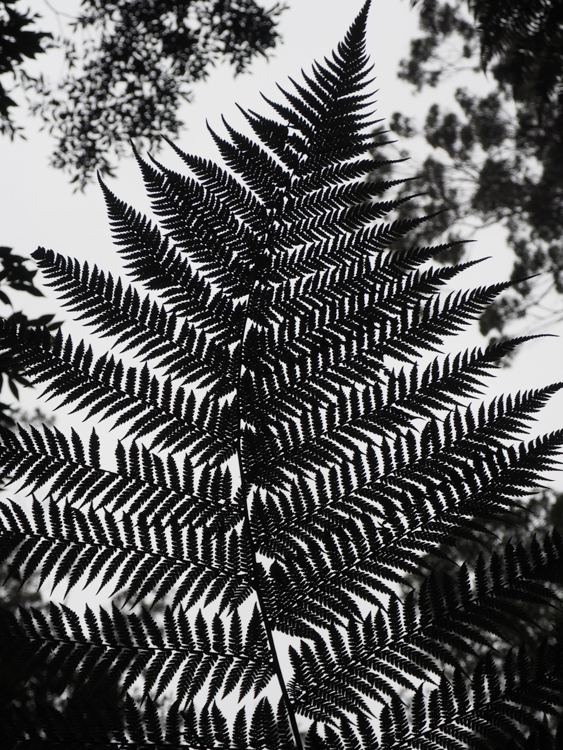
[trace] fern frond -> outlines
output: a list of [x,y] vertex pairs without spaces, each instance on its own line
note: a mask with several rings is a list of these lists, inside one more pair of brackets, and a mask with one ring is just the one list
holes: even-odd
[[215,294],[211,283],[203,276],[192,268],[177,249],[170,246],[168,238],[163,238],[156,226],[152,226],[148,220],[121,201],[100,181],[106,199],[107,209],[119,254],[128,261],[125,267],[133,280],[142,283],[147,289],[155,291],[166,300],[166,306],[171,312],[197,323],[198,327],[210,334],[221,344],[236,341],[240,333],[239,328],[242,322],[242,304],[233,302],[228,296]]
[[98,615],[87,607],[83,621],[68,607],[51,604],[48,617],[36,609],[21,610],[18,618],[8,617],[1,628],[10,639],[26,638],[28,649],[36,651],[51,679],[55,680],[72,665],[78,686],[87,679],[90,683],[119,676],[125,692],[142,677],[144,694],[158,698],[175,679],[176,683],[175,694],[181,706],[191,703],[210,676],[211,682],[206,688],[209,701],[235,690],[240,692],[239,698],[243,698],[251,691],[258,695],[267,687],[273,675],[266,642],[257,614],[248,628],[245,640],[237,612],[227,623],[216,615],[210,628],[200,610],[192,628],[188,623],[185,611],[181,606],[175,615],[166,607],[162,628],[146,609],[125,615],[114,605],[110,613],[101,607]]
[[[32,424],[0,432],[0,467],[14,498],[0,503],[0,561],[23,586],[36,582],[54,598],[60,591],[115,597],[108,605],[75,612],[63,603],[0,613],[0,666],[16,691],[29,684],[39,698],[16,697],[4,737],[17,746],[165,748],[197,750],[303,750],[302,719],[310,750],[448,750],[552,747],[563,702],[559,597],[563,576],[563,544],[556,532],[526,544],[495,540],[495,523],[526,512],[526,500],[561,456],[563,430],[530,440],[525,433],[561,384],[480,401],[499,360],[527,339],[499,342],[483,350],[444,351],[445,340],[468,327],[508,283],[448,293],[446,285],[476,262],[434,267],[431,259],[447,247],[408,247],[404,238],[426,218],[384,221],[406,198],[387,197],[398,182],[372,178],[372,170],[385,166],[366,157],[374,138],[370,68],[365,45],[367,2],[335,54],[281,90],[282,103],[267,99],[273,116],[241,111],[257,141],[225,122],[222,134],[211,131],[225,168],[171,146],[188,175],[134,152],[160,227],[132,209],[102,184],[112,231],[132,284],[41,248],[34,257],[67,308],[105,340],[103,355],[86,343],[9,320],[0,326],[0,348],[46,396],[85,419],[98,418],[117,430],[103,436]],[[461,564],[458,550],[467,542],[482,553]],[[50,705],[41,705],[42,681],[57,694]],[[445,562],[454,574],[436,574],[436,562]]]
[[187,323],[179,325],[175,315],[170,315],[147,296],[143,298],[131,287],[124,289],[120,280],[115,281],[111,275],[106,276],[95,265],[91,270],[86,262],[83,266],[76,262],[40,248],[33,255],[48,280],[48,284],[62,293],[61,298],[70,311],[81,314],[76,319],[96,327],[95,332],[102,337],[115,336],[114,346],[121,346],[123,352],[133,350],[141,361],[151,360],[156,367],[165,368],[165,375],[180,382],[190,382],[200,386],[214,385],[219,393],[231,393],[235,383],[227,377],[232,366],[228,349],[209,340],[206,335]]
[[[461,665],[453,655],[457,652],[475,656],[484,648],[498,648],[498,643],[528,624],[535,624],[526,604],[556,606],[558,595],[547,585],[538,584],[560,578],[563,570],[563,544],[556,534],[547,536],[533,559],[530,550],[519,547],[520,567],[515,567],[514,549],[508,541],[504,554],[510,562],[503,564],[494,552],[486,566],[482,557],[478,562],[472,586],[466,565],[460,570],[458,580],[445,579],[441,584],[433,574],[424,580],[416,598],[413,591],[403,603],[393,593],[386,610],[379,608],[376,614],[350,621],[332,634],[328,645],[323,636],[316,634],[313,645],[302,641],[300,651],[293,650],[294,677],[290,688],[306,714],[313,717],[313,708],[305,704],[312,692],[316,693],[314,700],[322,702],[324,713],[332,718],[344,718],[346,709],[338,697],[353,687],[362,697],[356,700],[356,707],[366,709],[366,697],[385,705],[388,696],[397,696],[400,687],[416,691],[418,681],[433,684],[441,676],[444,662],[454,668],[456,680],[461,681]],[[311,682],[318,678],[319,670],[311,667],[320,663],[323,676],[321,691],[312,691]]]
[[131,515],[123,514],[118,522],[113,513],[96,513],[91,505],[86,514],[66,504],[62,509],[52,501],[45,507],[34,499],[32,506],[32,515],[29,519],[14,502],[0,505],[2,540],[0,556],[3,560],[10,558],[12,568],[18,570],[23,582],[38,573],[41,585],[48,577],[54,587],[63,581],[67,583],[67,593],[82,582],[83,588],[96,581],[100,588],[111,585],[112,595],[126,589],[126,600],[135,604],[150,595],[152,606],[167,596],[172,607],[216,604],[220,612],[238,607],[252,594],[250,571],[244,572],[244,556],[239,535],[235,529],[219,535],[205,529],[199,534],[193,526],[186,527],[168,519],[165,524],[154,518],[149,521],[141,514],[133,521]]
[[14,330],[11,326],[5,332],[9,345],[21,351],[22,362],[29,376],[38,384],[49,383],[43,393],[50,397],[63,397],[60,406],[74,403],[74,411],[87,410],[86,418],[96,415],[100,419],[113,418],[113,426],[128,425],[127,436],[133,435],[136,439],[153,433],[152,448],[170,448],[178,452],[187,448],[202,462],[216,454],[215,448],[220,443],[224,444],[218,455],[218,461],[227,460],[235,450],[236,429],[232,421],[233,414],[229,403],[207,395],[198,405],[193,391],[187,391],[182,387],[173,387],[169,378],[163,382],[150,372],[146,364],[141,368],[125,367],[122,361],[108,354],[96,359],[91,348],[82,343],[75,346],[70,339],[57,334],[53,342],[30,335],[19,327]]

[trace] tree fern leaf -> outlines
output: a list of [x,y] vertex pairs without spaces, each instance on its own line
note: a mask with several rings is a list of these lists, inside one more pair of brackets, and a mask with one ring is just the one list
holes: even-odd
[[[176,242],[178,247],[199,263],[205,276],[215,284],[219,285],[223,293],[235,299],[245,296],[249,290],[249,270],[247,256],[253,254],[250,250],[254,236],[250,229],[241,227],[228,212],[223,210],[219,202],[201,185],[159,165],[155,168],[137,158],[156,214],[170,217],[176,214],[178,218],[163,218],[162,224]],[[189,210],[184,201],[190,196]],[[193,213],[197,205],[198,211]]]
[[262,204],[234,178],[228,173],[212,162],[184,152],[173,143],[165,138],[173,150],[210,191],[220,199],[223,205],[227,206],[245,222],[249,222],[255,231],[261,231],[267,221],[267,214]]
[[[223,122],[231,141],[224,140],[210,128],[209,129],[214,141],[218,147],[225,163],[229,167],[237,174],[241,176],[244,182],[257,196],[266,208],[271,208],[275,205],[277,192],[283,189],[288,181],[288,175],[282,167],[255,143],[232,128],[223,118]],[[269,177],[269,184],[263,179],[266,173]]]
[[[41,248],[35,256],[51,284],[77,316],[128,355],[95,355],[91,346],[10,320],[0,327],[0,347],[47,396],[87,418],[97,416],[117,429],[114,466],[95,431],[87,438],[51,427],[1,431],[0,465],[12,489],[32,498],[0,503],[0,558],[16,578],[71,590],[79,586],[119,597],[110,608],[78,614],[61,604],[0,615],[0,655],[23,683],[40,672],[60,695],[56,708],[38,709],[30,722],[27,699],[20,701],[22,743],[69,746],[182,747],[204,750],[287,750],[302,747],[298,718],[310,720],[306,747],[333,750],[401,749],[456,750],[551,742],[555,718],[563,705],[558,633],[528,654],[519,641],[540,641],[539,613],[554,612],[563,572],[563,543],[555,533],[525,544],[495,542],[489,523],[523,512],[526,497],[555,464],[563,443],[563,431],[522,443],[522,434],[560,384],[475,404],[499,359],[514,349],[520,339],[466,352],[441,354],[445,339],[468,326],[507,284],[449,293],[443,287],[475,262],[432,268],[432,257],[457,243],[432,248],[393,246],[426,219],[381,220],[410,198],[387,198],[386,161],[365,158],[374,142],[369,63],[365,44],[366,4],[335,54],[281,90],[282,104],[268,99],[273,118],[242,111],[257,141],[225,123],[225,136],[212,133],[226,164],[224,169],[172,146],[189,176],[135,154],[161,229],[103,189],[114,234],[134,287],[92,265],[76,263]],[[436,561],[453,565],[463,542],[484,542],[482,556],[451,575],[433,573]],[[81,695],[109,694],[98,715]]]
[[[51,381],[45,392],[54,395],[64,396],[62,405],[78,402],[73,411],[90,408],[89,417],[94,413],[100,418],[109,418],[117,414],[116,423],[129,423],[129,433],[133,435],[138,424],[140,434],[161,432],[166,425],[168,429],[165,438],[167,446],[174,445],[178,451],[190,445],[191,437],[187,436],[185,422],[180,430],[180,422],[175,414],[164,412],[158,398],[149,401],[141,390],[141,372],[130,367],[124,378],[117,369],[110,368],[107,372],[101,372],[103,380],[97,384],[90,380],[91,373],[88,369],[84,370],[84,358],[79,348],[74,353],[68,346],[63,347],[62,339],[56,349],[64,355],[62,360],[44,352],[50,359],[50,368],[44,358],[38,351],[34,362],[30,351],[29,371],[31,376],[35,371],[38,382]],[[207,411],[202,411],[193,418],[202,425],[196,428],[196,444],[203,439],[204,423],[207,417]],[[178,425],[171,434],[169,428]],[[223,412],[228,411],[228,406],[223,406]]]
[[[205,494],[201,497],[145,482],[134,467],[130,470],[123,464],[121,473],[104,471],[87,466],[78,466],[72,462],[70,467],[55,458],[42,457],[36,454],[26,455],[16,441],[12,440],[8,443],[10,450],[4,450],[2,459],[5,470],[13,473],[13,481],[27,481],[29,489],[39,489],[53,479],[50,491],[59,494],[65,493],[71,502],[83,505],[96,501],[98,507],[112,508],[114,511],[127,504],[131,512],[141,511],[149,517],[166,518],[175,513],[180,517],[187,515],[196,520],[205,509],[208,514],[214,505],[210,502],[211,495]],[[223,523],[228,522],[228,516],[234,508],[231,501],[223,505],[215,506],[225,513]],[[55,480],[64,472],[69,472],[70,478],[62,487]],[[32,472],[37,475],[32,481]],[[120,454],[118,445],[118,465]],[[72,479],[73,485],[67,486]],[[26,442],[24,433],[22,442]],[[154,515],[158,507],[159,513]]]

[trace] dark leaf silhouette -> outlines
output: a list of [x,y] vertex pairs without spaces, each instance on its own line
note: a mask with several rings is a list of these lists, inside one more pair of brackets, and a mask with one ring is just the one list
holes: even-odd
[[[365,156],[373,129],[371,71],[365,51],[366,4],[336,51],[272,105],[278,120],[245,112],[256,141],[226,125],[227,137],[212,133],[227,170],[176,149],[190,176],[137,156],[160,228],[130,209],[102,184],[117,245],[135,285],[41,248],[34,255],[48,282],[80,320],[114,345],[100,356],[91,345],[8,320],[2,328],[4,345],[16,348],[27,377],[80,416],[101,418],[118,434],[113,465],[97,432],[31,427],[2,433],[1,468],[22,493],[0,505],[1,554],[25,581],[35,574],[47,586],[102,589],[122,602],[75,611],[63,604],[2,614],[3,659],[20,652],[40,664],[60,690],[60,705],[41,704],[32,715],[19,705],[5,735],[25,747],[163,747],[253,749],[302,747],[317,748],[467,748],[556,746],[556,718],[563,702],[560,639],[548,631],[519,649],[510,649],[510,633],[530,621],[530,607],[555,608],[562,575],[563,543],[556,532],[467,561],[454,576],[435,575],[430,563],[459,541],[481,538],[490,522],[519,508],[560,454],[563,431],[523,442],[521,438],[541,407],[563,384],[475,403],[498,361],[523,340],[445,355],[442,344],[477,318],[507,284],[447,293],[442,287],[468,266],[433,267],[429,261],[445,247],[393,246],[423,221],[382,222],[398,202],[383,198],[390,182],[366,182],[374,162]],[[108,681],[121,692],[104,703],[95,687]],[[89,689],[65,696],[66,679]],[[415,581],[409,595],[399,596],[401,583]]]

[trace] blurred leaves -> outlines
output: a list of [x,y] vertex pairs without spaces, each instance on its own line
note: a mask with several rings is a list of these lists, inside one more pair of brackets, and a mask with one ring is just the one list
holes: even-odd
[[[212,67],[225,61],[232,66],[236,75],[244,72],[256,56],[266,56],[279,40],[276,23],[285,6],[277,4],[267,10],[253,0],[187,0],[183,3],[164,0],[82,0],[80,13],[67,28],[66,34],[54,40],[50,34],[36,28],[40,17],[22,9],[22,0],[0,0],[0,75],[11,74],[14,89],[24,90],[32,112],[42,119],[57,144],[51,158],[52,166],[66,171],[79,189],[83,189],[99,170],[102,175],[114,175],[117,159],[129,151],[129,140],[153,150],[158,149],[160,136],[176,137],[184,124],[177,114],[181,105],[191,100],[190,85],[206,78]],[[64,50],[64,73],[61,80],[48,82],[43,75],[33,76],[26,71],[25,62],[54,47]],[[0,134],[22,135],[23,128],[15,124],[10,111],[21,103],[12,98],[10,90],[0,83]],[[57,13],[59,22],[66,21],[66,14]]]
[[[415,139],[428,155],[422,159],[416,184],[421,193],[417,205],[400,209],[409,216],[421,209],[436,216],[420,227],[418,241],[424,243],[468,234],[499,223],[506,229],[507,243],[515,255],[511,277],[517,284],[509,295],[493,305],[480,320],[482,333],[501,333],[512,320],[525,319],[553,323],[563,317],[562,305],[549,309],[545,302],[554,291],[563,294],[563,1],[520,0],[516,2],[416,0],[412,4],[419,8],[421,37],[412,40],[409,58],[401,62],[399,76],[418,90],[450,83],[469,71],[487,75],[489,92],[460,86],[455,90],[455,108],[432,103],[422,127],[400,113],[393,114],[390,128],[404,138]],[[377,158],[390,154],[388,149],[375,148]]]
[[253,0],[191,0],[184,2],[145,0],[82,0],[80,15],[71,25],[72,36],[61,41],[65,51],[66,75],[52,90],[37,88],[39,96],[31,110],[41,116],[57,143],[52,158],[52,165],[69,173],[77,188],[83,189],[99,169],[102,175],[113,175],[117,158],[130,151],[129,140],[153,150],[158,148],[161,135],[175,138],[184,124],[177,114],[181,105],[191,100],[190,85],[207,77],[212,67],[224,61],[233,66],[235,74],[243,73],[257,55],[265,56],[277,43],[276,19],[284,8],[278,3],[267,11]]
[[[40,16],[30,14],[29,10],[22,12],[14,7],[19,0],[0,0],[0,75],[10,74],[17,85],[21,83],[25,75],[22,67],[28,59],[33,59],[47,50],[46,40],[51,39],[51,34],[36,30],[33,26]],[[0,134],[13,137],[20,128],[16,126],[11,116],[10,109],[17,106],[17,102],[10,96],[11,91],[0,81]]]
[[[27,264],[32,262],[19,255],[14,254],[12,248],[0,246],[0,301],[6,305],[12,306],[12,291],[27,293],[35,297],[43,297],[42,292],[35,285],[34,281],[37,271],[30,269]],[[20,395],[19,387],[29,385],[28,381],[21,375],[19,361],[19,353],[12,348],[2,348],[0,352],[0,391],[4,393],[6,385],[13,398],[19,399]],[[54,315],[47,314],[34,318],[29,318],[23,311],[15,311],[5,319],[15,325],[22,324],[29,326],[45,328],[48,332],[59,328],[60,323],[54,321]],[[14,425],[14,404],[9,402],[0,402],[0,424],[10,426]]]

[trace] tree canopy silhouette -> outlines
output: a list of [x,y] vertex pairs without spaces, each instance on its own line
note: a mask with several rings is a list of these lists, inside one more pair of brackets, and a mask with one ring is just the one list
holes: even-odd
[[[136,156],[160,227],[122,202],[101,182],[115,239],[132,284],[41,247],[34,256],[47,281],[79,319],[113,344],[99,356],[89,343],[10,321],[1,328],[3,346],[18,351],[27,378],[43,385],[46,394],[81,415],[68,435],[50,426],[3,430],[0,465],[20,494],[0,503],[0,553],[25,581],[36,572],[43,585],[121,592],[120,606],[86,606],[82,613],[54,601],[46,614],[30,607],[0,614],[1,655],[30,675],[39,663],[62,694],[58,705],[39,705],[31,717],[21,705],[3,730],[17,746],[276,750],[305,747],[313,749],[557,748],[563,683],[561,636],[533,619],[534,609],[557,607],[563,572],[563,543],[557,532],[480,554],[446,577],[432,573],[432,562],[459,541],[486,534],[488,523],[519,508],[560,454],[563,431],[522,441],[531,420],[563,383],[480,402],[483,383],[521,339],[456,353],[442,351],[445,340],[468,326],[509,283],[449,293],[443,286],[475,262],[444,267],[430,262],[445,247],[394,246],[425,219],[384,222],[399,201],[384,198],[392,182],[365,180],[375,166],[368,154],[374,125],[371,69],[365,50],[366,3],[336,51],[282,93],[283,103],[268,100],[274,116],[243,112],[254,139],[225,124],[227,137],[211,131],[226,168],[172,147],[189,176]],[[109,679],[119,686],[119,700],[69,696],[64,683],[95,685]],[[82,428],[92,418],[109,422],[116,434],[113,464],[107,452],[110,438]],[[525,645],[509,648],[524,626],[531,630]],[[405,598],[398,590],[407,577],[415,583]]]
[[[33,25],[37,19],[37,15],[30,15],[29,10],[22,12],[16,7],[18,0],[2,0],[0,7],[0,75],[10,74],[16,81],[25,77],[24,70],[26,60],[33,59],[39,54],[46,53],[46,40],[51,38],[51,34],[34,29]],[[0,134],[14,136],[18,129],[11,116],[10,109],[17,106],[16,102],[2,83],[0,85]]]
[[[30,260],[14,253],[12,248],[6,247],[0,247],[0,302],[13,308],[13,292],[23,292],[35,297],[43,296],[35,282],[36,270],[28,267]],[[0,390],[4,399],[9,391],[8,400],[0,402],[0,423],[7,426],[14,426],[14,414],[18,413],[13,399],[19,399],[19,387],[28,384],[20,369],[17,354],[9,349],[0,353]],[[54,315],[46,314],[30,320],[22,310],[15,310],[9,318],[13,323],[20,322],[33,326],[42,325],[52,331],[57,329],[60,324],[53,321]]]
[[[211,67],[221,61],[228,62],[237,74],[243,72],[257,55],[267,55],[280,38],[275,23],[284,6],[276,4],[267,10],[254,0],[186,0],[179,2],[164,0],[81,0],[79,14],[70,25],[71,35],[54,40],[51,35],[37,29],[39,16],[20,11],[21,0],[0,0],[0,74],[9,73],[18,88],[27,90],[32,101],[31,110],[41,116],[57,143],[51,164],[70,173],[72,180],[82,190],[98,171],[107,176],[114,173],[116,159],[128,149],[129,140],[134,139],[138,146],[157,147],[161,135],[177,136],[183,124],[178,114],[181,104],[191,99],[190,86],[207,76]],[[47,51],[54,46],[63,47],[65,54],[65,72],[61,80],[52,83],[42,75],[32,76],[26,72],[26,59]],[[18,131],[10,112],[18,102],[0,87],[0,131],[13,135]]]
[[[480,319],[483,334],[502,332],[507,324],[532,312],[550,324],[562,318],[561,305],[553,293],[563,294],[563,202],[563,87],[563,1],[519,0],[512,2],[426,0],[419,2],[421,36],[411,42],[410,56],[401,63],[399,76],[417,89],[436,88],[439,95],[443,84],[467,80],[466,71],[486,72],[487,92],[460,85],[455,92],[455,107],[443,107],[443,97],[429,108],[424,125],[418,125],[404,113],[394,113],[390,127],[402,138],[418,137],[426,143],[417,188],[428,192],[416,207],[429,213],[448,208],[419,230],[419,241],[426,242],[455,237],[460,233],[459,222],[469,220],[474,229],[501,223],[507,229],[507,241],[515,256],[511,277],[516,281],[539,275],[514,287],[514,291],[493,304]],[[415,205],[405,206],[402,215],[415,209]]]

